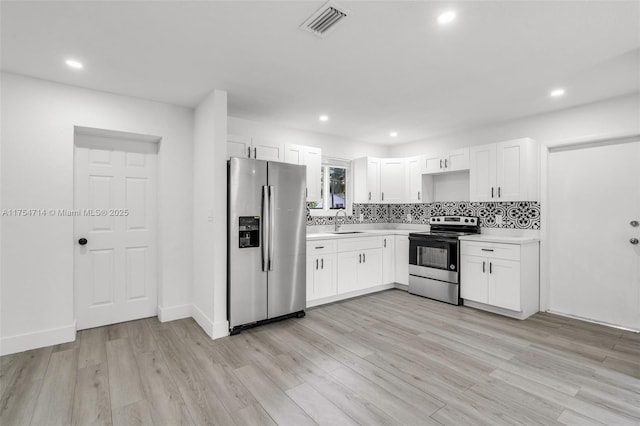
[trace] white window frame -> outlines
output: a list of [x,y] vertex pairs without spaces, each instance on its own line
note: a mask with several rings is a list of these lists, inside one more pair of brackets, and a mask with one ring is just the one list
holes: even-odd
[[353,204],[352,200],[353,196],[353,191],[351,166],[351,162],[347,160],[326,157],[322,156],[322,167],[324,176],[323,181],[323,209],[309,209],[311,216],[335,216],[339,210],[337,209],[328,209],[329,181],[329,177],[328,175],[330,167],[339,168],[344,168],[346,171],[346,179],[345,192],[346,204],[345,211],[350,217],[353,213]]

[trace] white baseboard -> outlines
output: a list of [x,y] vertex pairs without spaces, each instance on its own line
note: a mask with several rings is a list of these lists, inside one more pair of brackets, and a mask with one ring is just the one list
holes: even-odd
[[18,335],[4,337],[0,338],[0,355],[5,355],[48,346],[75,341],[76,335],[76,321],[67,326]]
[[397,283],[394,283],[394,288],[406,291],[408,291],[408,286],[407,284],[403,284],[399,283],[395,282]]
[[221,321],[213,323],[213,330],[212,339],[217,339],[223,337],[229,336],[229,322],[225,320],[226,321]]
[[166,307],[158,306],[158,317],[160,322],[166,322],[186,318],[192,317],[193,304],[184,304],[180,305],[170,306]]

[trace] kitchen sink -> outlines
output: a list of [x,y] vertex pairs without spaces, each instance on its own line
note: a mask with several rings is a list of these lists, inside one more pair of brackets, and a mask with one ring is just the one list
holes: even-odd
[[362,233],[365,231],[340,231],[336,232],[332,232],[332,234],[351,234]]

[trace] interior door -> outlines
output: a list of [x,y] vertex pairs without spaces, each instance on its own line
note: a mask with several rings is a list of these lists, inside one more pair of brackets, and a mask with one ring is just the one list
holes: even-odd
[[120,140],[114,140],[113,145],[124,149],[114,149],[109,138],[85,135],[76,135],[74,180],[75,186],[74,203],[77,214],[74,218],[75,236],[75,278],[77,330],[157,315],[156,198],[156,144],[143,142],[122,144]]
[[632,238],[640,239],[640,227],[631,225],[631,221],[640,221],[640,142],[627,143],[551,152],[549,164],[550,285],[549,308],[553,311],[632,329],[640,330],[640,244],[632,244]]

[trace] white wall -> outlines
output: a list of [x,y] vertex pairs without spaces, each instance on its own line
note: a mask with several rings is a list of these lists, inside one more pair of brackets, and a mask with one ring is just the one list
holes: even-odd
[[389,150],[387,146],[379,145],[356,141],[334,136],[287,128],[265,123],[257,122],[235,117],[228,117],[228,134],[253,137],[258,137],[262,139],[288,144],[299,144],[309,146],[318,147],[322,149],[322,155],[339,158],[352,159],[367,156],[382,157],[386,157]]
[[393,157],[410,156],[508,140],[524,137],[529,137],[551,147],[573,140],[606,137],[613,135],[636,134],[640,132],[640,94],[636,93],[570,109],[528,117],[522,119],[490,125],[436,138],[389,147],[389,155]]
[[[160,308],[164,320],[191,315],[193,206],[192,141],[193,111],[186,108],[78,88],[6,73],[1,73],[2,97],[1,102],[2,130],[1,204],[4,209],[31,208],[73,209],[73,179],[74,125],[160,136],[158,191],[159,222]],[[73,252],[76,237],[73,233],[73,219],[69,217],[2,217],[0,351],[6,353],[72,340],[75,334]]]
[[227,254],[226,235],[227,225],[226,214],[227,174],[226,167],[227,111],[227,92],[217,90],[210,93],[196,108],[194,124],[194,160],[193,165],[194,187],[194,208],[193,212],[194,234],[194,280],[193,317],[211,338],[216,338],[228,335],[228,326],[226,308],[226,262]]

